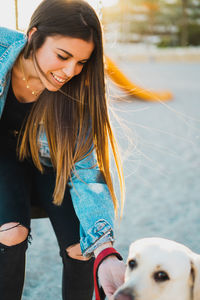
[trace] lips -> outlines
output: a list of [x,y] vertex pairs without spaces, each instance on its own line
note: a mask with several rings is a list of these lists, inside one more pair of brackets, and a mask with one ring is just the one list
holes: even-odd
[[64,84],[67,80],[67,78],[65,78],[65,79],[51,72],[52,77],[53,77],[56,82],[56,83],[60,84]]

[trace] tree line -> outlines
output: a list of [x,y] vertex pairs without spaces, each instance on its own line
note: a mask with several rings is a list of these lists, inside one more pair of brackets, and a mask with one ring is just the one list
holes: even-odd
[[114,23],[119,32],[118,36],[119,42],[151,42],[160,47],[192,46],[196,46],[200,45],[200,0],[119,0],[118,5],[112,9],[104,9],[103,14],[103,21],[105,25],[105,28],[114,28]]

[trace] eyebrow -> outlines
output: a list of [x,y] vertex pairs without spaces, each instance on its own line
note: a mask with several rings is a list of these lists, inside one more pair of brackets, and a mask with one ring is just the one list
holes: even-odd
[[[66,50],[59,48],[57,48],[57,49],[62,51],[71,57],[73,57],[73,55],[69,52]],[[87,62],[89,59],[90,58],[81,60],[79,61],[84,62],[82,61]]]

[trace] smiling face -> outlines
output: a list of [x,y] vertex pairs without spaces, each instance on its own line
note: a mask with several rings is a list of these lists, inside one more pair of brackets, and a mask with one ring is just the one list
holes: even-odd
[[36,51],[35,55],[38,64],[44,74],[41,73],[37,65],[35,65],[36,72],[44,87],[50,91],[56,91],[61,88],[64,84],[77,75],[81,72],[84,66],[89,59],[94,49],[94,43],[91,41],[88,42],[81,39],[62,36],[57,35],[47,37],[43,45]]

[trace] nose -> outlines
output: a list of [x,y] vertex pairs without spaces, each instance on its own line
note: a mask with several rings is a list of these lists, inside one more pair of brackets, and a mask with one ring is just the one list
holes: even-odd
[[133,296],[133,292],[130,288],[126,288],[118,292],[117,293],[114,297],[114,300],[133,300],[136,298]]
[[68,78],[72,78],[75,74],[75,70],[76,66],[72,63],[67,63],[69,64],[66,64],[62,70]]

